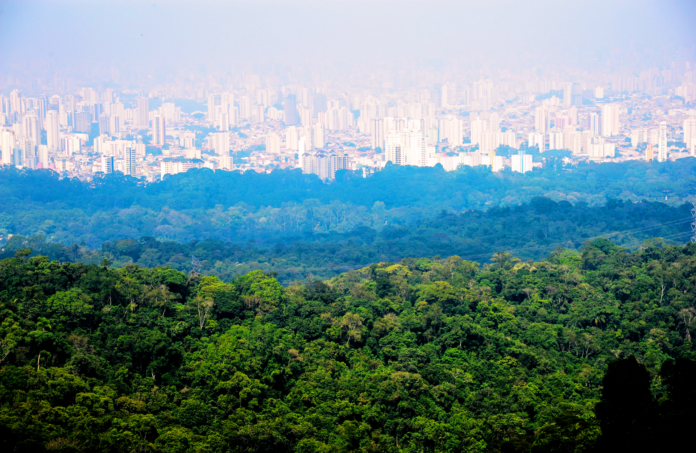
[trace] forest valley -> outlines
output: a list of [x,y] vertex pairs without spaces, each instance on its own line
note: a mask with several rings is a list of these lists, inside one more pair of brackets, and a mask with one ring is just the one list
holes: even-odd
[[695,419],[696,244],[677,246],[650,239],[632,252],[603,238],[588,241],[576,251],[556,247],[544,259],[523,261],[506,252],[495,253],[485,265],[456,256],[379,261],[323,280],[308,277],[283,287],[271,272],[256,270],[227,279],[164,267],[57,262],[21,248],[0,263],[0,443],[6,452],[532,452],[671,451],[688,444]]

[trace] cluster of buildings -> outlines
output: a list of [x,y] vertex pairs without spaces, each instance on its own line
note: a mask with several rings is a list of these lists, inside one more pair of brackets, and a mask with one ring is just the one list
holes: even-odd
[[489,166],[492,171],[529,171],[537,164],[532,154],[554,150],[565,150],[566,160],[608,162],[637,159],[666,161],[696,155],[696,68],[688,61],[665,68],[651,68],[632,75],[600,74],[567,71],[543,78],[528,70],[516,75],[505,72],[472,79],[469,75],[429,74],[420,85],[402,86],[367,79],[364,83],[331,81],[313,84],[250,73],[235,78],[210,76],[193,87],[190,81],[174,79],[160,85],[132,88],[75,87],[63,79],[52,95],[31,85],[24,89],[14,78],[0,79],[0,147],[2,164],[34,169],[49,168],[67,176],[89,179],[100,173],[120,173],[151,181],[194,168],[229,171],[269,172],[281,168],[297,168],[326,180],[334,179],[338,170],[358,170],[367,175],[388,165],[440,166],[449,171],[463,166]]

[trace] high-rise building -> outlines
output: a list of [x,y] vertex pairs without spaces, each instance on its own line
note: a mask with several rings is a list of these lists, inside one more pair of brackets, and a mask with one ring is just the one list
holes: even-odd
[[146,97],[139,97],[137,100],[137,105],[136,124],[138,128],[143,129],[149,129],[149,99]]
[[687,150],[691,151],[696,143],[696,117],[692,116],[684,121],[683,126],[683,132],[684,140],[683,140],[686,145]]
[[576,82],[571,85],[570,92],[570,105],[567,107],[573,107],[577,108],[582,107],[582,86]]
[[321,93],[317,93],[312,97],[313,103],[313,111],[316,116],[320,112],[325,112],[327,109],[327,99],[325,94]]
[[128,175],[133,177],[137,177],[136,170],[137,163],[136,150],[136,146],[129,146],[125,148],[124,159],[124,171],[125,175]]
[[606,104],[602,106],[601,117],[601,136],[608,137],[619,135],[620,131],[619,112],[619,104]]
[[38,150],[37,154],[38,160],[38,165],[45,169],[48,168],[49,164],[49,157],[48,146],[46,145],[38,145]]
[[106,174],[110,174],[114,172],[114,158],[113,156],[109,156],[103,155],[101,158],[101,169],[102,173]]
[[660,123],[659,130],[658,155],[658,162],[665,162],[667,159],[667,125],[664,121]]
[[313,127],[313,140],[314,148],[320,149],[325,146],[325,139],[324,126],[320,123],[316,123]]
[[299,136],[298,131],[296,126],[291,126],[286,129],[286,149],[294,151],[298,151],[298,144]]
[[153,127],[152,142],[154,145],[161,146],[165,145],[166,141],[166,130],[165,119],[162,115],[158,115],[153,118]]
[[345,153],[334,154],[330,154],[322,150],[311,153],[304,152],[301,156],[300,163],[303,173],[308,174],[316,174],[321,180],[334,179],[336,171],[344,169],[350,169],[351,160]]
[[599,135],[600,133],[600,119],[598,114],[596,113],[590,113],[588,117],[588,130],[592,131],[595,135]]
[[33,140],[27,138],[23,138],[17,141],[17,146],[15,160],[17,165],[21,165],[27,168],[34,169],[36,166],[36,147]]
[[178,141],[179,147],[185,149],[189,148],[193,148],[195,144],[195,132],[191,131],[187,131],[185,132],[180,132],[178,137]]
[[389,132],[386,137],[385,144],[386,161],[396,165],[427,166],[427,152],[425,140],[420,130],[402,129],[403,130]]
[[560,150],[565,149],[564,144],[564,135],[562,131],[556,130],[552,130],[549,134],[549,150]]
[[633,129],[630,134],[631,146],[636,148],[639,144],[648,142],[648,134],[646,128],[638,128],[640,129]]
[[295,95],[290,95],[286,97],[284,106],[285,112],[285,123],[287,126],[298,125],[299,123],[299,114],[297,108]]
[[460,118],[453,115],[447,115],[447,116],[438,120],[439,140],[442,141],[447,140],[449,145],[452,147],[462,146],[463,142],[463,122]]
[[81,133],[90,133],[91,129],[91,122],[90,113],[87,111],[82,111],[74,113],[74,131]]
[[41,142],[41,136],[39,128],[39,124],[36,112],[32,110],[32,111],[27,112],[23,119],[23,133],[25,138],[32,140],[34,144]]
[[537,107],[535,110],[535,131],[542,134],[546,134],[549,128],[549,117],[548,110],[544,107]]
[[573,84],[571,83],[566,83],[564,86],[563,95],[563,99],[565,108],[568,108],[572,106],[572,88]]
[[231,170],[234,168],[233,163],[233,157],[229,155],[224,155],[220,157],[220,168],[223,170]]
[[[299,168],[303,169],[303,173],[312,173],[312,171],[305,171],[306,163],[307,151],[305,143],[305,137],[300,137],[298,141],[298,164]],[[321,178],[324,179],[326,178]]]
[[652,161],[654,158],[654,154],[653,145],[649,144],[648,144],[645,150],[645,160],[648,162]]
[[385,130],[384,119],[380,118],[373,118],[371,122],[371,145],[372,149],[380,148],[380,150],[384,150],[385,144]]
[[80,138],[74,135],[66,135],[61,138],[61,147],[64,152],[67,156],[78,154],[81,152],[81,142]]
[[[489,123],[479,118],[477,118],[471,121],[471,131],[470,140],[472,145],[480,144],[483,140],[483,136],[488,130]],[[440,137],[440,141],[442,141],[443,137]]]
[[448,108],[449,106],[449,88],[448,84],[443,84],[440,91],[440,106],[443,108]]
[[537,146],[540,152],[543,152],[545,149],[545,135],[538,133],[532,133],[528,135],[528,147],[533,147]]
[[111,133],[110,122],[110,115],[106,113],[102,113],[99,117],[99,131],[100,135],[112,135]]
[[308,151],[313,149],[313,127],[311,126],[305,126],[307,127],[303,127],[299,128],[299,134],[300,138],[304,138],[305,140],[305,144],[306,148]]
[[45,124],[47,137],[47,145],[49,150],[56,151],[60,149],[59,131],[60,131],[59,125],[58,112],[54,110],[49,110],[46,116],[46,120]]
[[511,155],[511,166],[513,172],[525,173],[532,170],[533,164],[533,160],[532,155],[526,154],[522,149],[516,154]]
[[215,94],[210,93],[207,97],[207,105],[208,113],[207,117],[209,122],[212,123],[216,120],[216,115],[217,111],[216,106],[220,104],[220,96]]
[[281,141],[279,135],[274,132],[270,132],[266,137],[265,142],[266,148],[266,152],[272,154],[280,154],[280,149]]
[[251,100],[249,96],[242,96],[239,100],[239,113],[240,119],[247,120],[252,119],[252,107]]
[[219,132],[211,134],[212,144],[211,142],[212,148],[219,156],[229,155],[230,149],[230,136],[228,132]]

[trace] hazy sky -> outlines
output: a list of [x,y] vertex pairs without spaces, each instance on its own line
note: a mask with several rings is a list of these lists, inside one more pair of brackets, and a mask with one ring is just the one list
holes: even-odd
[[253,60],[258,62],[323,60],[368,61],[379,59],[465,58],[481,54],[492,59],[519,58],[521,53],[533,55],[579,55],[584,53],[608,59],[610,51],[629,52],[641,57],[649,48],[661,50],[688,47],[692,56],[696,42],[696,0],[651,0],[457,1],[303,0],[187,1],[169,0],[141,1],[119,0],[0,0],[0,62],[22,63],[51,58],[59,63],[112,62],[155,68],[163,66],[196,68],[201,62],[214,69],[234,60]]

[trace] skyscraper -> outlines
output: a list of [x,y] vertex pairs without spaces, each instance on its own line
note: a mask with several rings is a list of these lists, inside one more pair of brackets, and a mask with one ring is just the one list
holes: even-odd
[[129,176],[136,177],[136,146],[128,146],[125,148],[124,159],[124,173]]
[[296,151],[298,150],[298,144],[299,136],[298,131],[296,126],[291,126],[286,129],[286,149]]
[[649,144],[648,144],[645,150],[645,160],[648,162],[652,161],[654,157],[653,145]]
[[110,120],[110,116],[106,113],[102,113],[99,117],[99,131],[100,135],[111,135]]
[[41,165],[41,168],[48,168],[49,162],[49,156],[48,149],[47,145],[38,145],[38,150],[37,154],[38,158],[38,165]]
[[239,102],[240,108],[239,115],[241,119],[248,120],[252,117],[252,107],[251,100],[249,96],[243,96],[239,98]]
[[535,131],[542,134],[546,133],[549,127],[549,117],[547,109],[544,107],[537,107],[535,110]]
[[664,121],[660,123],[659,131],[658,152],[658,162],[665,162],[667,159],[667,125]]
[[303,172],[308,173],[312,171],[306,171],[306,164],[305,160],[307,155],[307,152],[305,144],[305,136],[299,138],[298,145],[298,164],[299,168],[303,169]]
[[448,84],[444,84],[443,86],[442,84],[440,95],[441,95],[440,104],[442,108],[446,108],[449,107],[449,88]]
[[208,113],[207,117],[209,122],[212,123],[216,120],[216,105],[220,105],[220,96],[210,93],[207,97],[207,105]]
[[572,88],[573,84],[571,83],[566,83],[564,86],[563,95],[563,99],[565,108],[568,108],[572,106]]
[[137,100],[137,116],[136,120],[137,122],[137,126],[141,129],[149,129],[149,99],[146,97],[139,97]]
[[229,155],[230,149],[230,136],[228,132],[218,132],[212,134],[212,148],[214,149],[215,153],[221,156]]
[[59,150],[60,146],[59,133],[59,123],[58,112],[54,110],[48,110],[46,117],[46,122],[45,124],[47,136],[47,145],[50,150],[55,151]]
[[90,113],[87,111],[82,111],[80,112],[76,112],[74,116],[74,131],[82,133],[89,133],[91,129],[91,122]]
[[525,173],[532,170],[533,165],[532,160],[533,160],[532,155],[526,154],[523,150],[519,150],[518,154],[511,156],[511,163],[512,171],[515,172]]
[[15,144],[15,135],[13,131],[7,130],[2,130],[0,133],[0,149],[2,152],[2,165],[13,165],[13,155]]
[[590,113],[589,117],[588,118],[588,129],[594,133],[595,135],[599,135],[600,133],[600,126],[599,115],[596,113]]
[[[477,118],[471,121],[470,134],[470,141],[472,145],[481,144],[484,135],[488,130],[489,123],[485,121],[480,118]],[[443,137],[440,137],[439,141],[443,141]]]
[[23,127],[24,137],[33,141],[34,144],[40,143],[41,139],[41,135],[39,129],[39,124],[36,112],[32,110],[25,115],[23,119]]
[[403,129],[399,131],[392,131],[387,134],[385,142],[386,161],[396,165],[427,166],[427,153],[425,139],[420,130]]
[[383,151],[385,146],[384,127],[384,119],[380,118],[373,118],[371,126],[371,146],[373,150],[379,148]]
[[165,117],[158,115],[153,118],[153,128],[152,141],[154,145],[163,146],[166,142],[166,136]]
[[578,83],[573,83],[571,91],[571,106],[574,107],[579,108],[583,106],[583,95],[582,86]]
[[439,129],[439,137],[440,141],[444,141],[446,139],[451,147],[461,146],[463,143],[463,123],[461,119],[453,115],[449,115],[439,119],[438,123]]
[[289,95],[285,100],[285,124],[288,126],[296,125],[299,124],[299,114],[297,108],[295,95]]
[[280,137],[274,132],[270,132],[266,137],[265,142],[266,148],[266,152],[272,154],[280,154]]
[[314,130],[313,133],[314,148],[320,149],[325,147],[325,140],[324,127],[321,123],[316,123],[313,127]]
[[114,169],[114,158],[113,156],[109,156],[103,155],[101,158],[101,169],[102,173],[106,174],[110,174],[113,173]]
[[607,104],[602,106],[601,117],[601,135],[605,137],[609,137],[617,135],[620,133],[619,110],[619,104]]
[[684,139],[684,143],[686,144],[687,150],[691,151],[693,149],[693,145],[696,144],[696,117],[692,116],[684,121],[683,125]]

